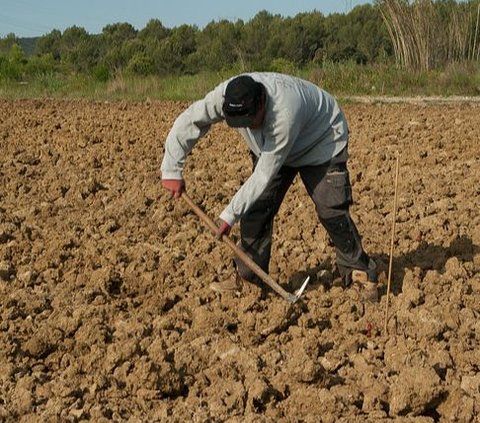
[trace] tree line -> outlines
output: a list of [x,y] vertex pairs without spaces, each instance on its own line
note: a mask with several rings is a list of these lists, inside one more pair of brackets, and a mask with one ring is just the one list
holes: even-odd
[[[337,13],[326,16],[318,11],[297,14],[294,18],[271,14],[264,9],[247,22],[222,20],[211,22],[202,29],[191,25],[166,28],[159,19],[152,19],[139,31],[128,23],[115,23],[105,26],[100,34],[89,34],[83,27],[73,26],[62,31],[54,30],[34,41],[33,54],[27,55],[21,46],[20,40],[12,33],[0,39],[0,79],[21,80],[29,76],[54,72],[65,74],[78,73],[90,73],[100,80],[107,80],[118,73],[138,75],[194,74],[202,71],[243,70],[268,70],[285,71],[330,62],[352,61],[358,64],[396,63],[402,66],[418,66],[412,58],[422,59],[422,53],[435,50],[424,43],[434,43],[439,38],[441,28],[452,28],[451,35],[461,41],[449,43],[456,56],[445,54],[441,60],[427,59],[437,67],[450,58],[478,60],[478,13],[480,0],[458,2],[453,0],[379,0],[374,3],[355,7],[348,13]],[[463,32],[455,31],[461,21]],[[421,47],[423,51],[413,53]]]

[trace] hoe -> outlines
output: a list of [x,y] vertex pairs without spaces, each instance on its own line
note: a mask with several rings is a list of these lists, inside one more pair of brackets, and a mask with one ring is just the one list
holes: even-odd
[[[226,235],[222,235],[222,240],[247,267],[251,270],[264,282],[287,301],[292,304],[298,301],[305,289],[309,281],[310,276],[307,277],[299,289],[293,294],[286,291],[277,283],[259,266],[239,247]],[[216,225],[193,201],[184,191],[181,196],[198,217],[208,226],[208,228],[214,232],[218,229]]]

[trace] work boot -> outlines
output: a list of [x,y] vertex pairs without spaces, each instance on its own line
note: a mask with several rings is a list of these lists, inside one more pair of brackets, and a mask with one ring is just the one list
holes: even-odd
[[220,293],[239,293],[242,289],[242,279],[236,270],[233,275],[229,278],[223,281],[219,282],[214,282],[210,284],[210,288],[214,291]]
[[367,271],[353,270],[351,276],[352,282],[351,286],[358,292],[360,299],[363,303],[377,303],[379,299],[378,290],[378,284],[369,280]]

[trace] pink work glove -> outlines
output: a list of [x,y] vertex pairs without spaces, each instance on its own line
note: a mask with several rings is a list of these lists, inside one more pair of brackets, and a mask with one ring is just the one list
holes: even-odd
[[222,237],[223,235],[228,236],[230,232],[231,228],[231,226],[226,222],[221,219],[218,219],[217,225],[219,226],[215,235],[217,239],[222,239]]
[[162,179],[162,185],[166,190],[170,192],[171,196],[175,198],[179,198],[184,190],[185,190],[185,184],[183,180],[182,179],[178,180],[174,179]]

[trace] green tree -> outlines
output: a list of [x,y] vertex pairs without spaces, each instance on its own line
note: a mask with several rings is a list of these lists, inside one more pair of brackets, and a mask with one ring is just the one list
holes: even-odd
[[140,39],[147,43],[151,41],[155,41],[157,42],[162,40],[166,38],[170,34],[170,30],[163,26],[160,20],[156,19],[151,19],[142,30],[139,31],[138,36]]
[[54,73],[56,70],[56,61],[51,53],[46,53],[48,54],[30,56],[25,66],[25,74],[30,77],[34,77],[48,75]]
[[24,75],[24,69],[27,62],[25,55],[19,44],[14,43],[11,46],[9,51],[7,55],[0,56],[0,80],[11,80],[18,81],[22,79]]
[[160,44],[154,58],[156,67],[161,73],[170,73],[174,74],[189,73],[193,73],[198,70],[193,64],[190,57],[196,52],[196,37],[198,30],[196,26],[183,25],[174,28],[168,38],[164,39]]
[[315,11],[310,13],[302,13],[297,15],[293,18],[289,18],[283,21],[278,22],[272,30],[272,37],[267,47],[267,55],[276,58],[283,58],[298,66],[302,66],[314,60],[318,50],[323,46],[325,35],[325,17],[319,12]]
[[351,29],[351,41],[354,46],[355,52],[355,58],[357,62],[366,63],[373,63],[386,55],[392,56],[393,52],[390,40],[380,12],[378,8],[368,4],[355,7],[347,16],[347,24]]
[[143,29],[138,32],[136,40],[140,43],[139,48],[135,54],[135,60],[132,56],[132,62],[128,67],[138,69],[133,72],[139,73],[139,63],[142,63],[141,68],[141,73],[145,73],[148,69],[148,73],[160,73],[162,68],[159,64],[158,56],[160,49],[161,43],[168,38],[172,31],[164,27],[160,20],[156,19],[151,19]]
[[384,56],[386,51],[391,50],[391,45],[380,13],[376,7],[368,4],[361,6],[357,6],[348,14],[332,14],[326,20],[326,33],[325,42],[319,54],[322,60],[330,60],[335,62],[346,61],[354,61],[358,63],[372,63],[380,56]]
[[268,66],[275,57],[275,50],[271,48],[267,49],[273,28],[283,20],[280,15],[273,15],[267,11],[263,10],[256,14],[254,18],[244,25],[244,34],[241,45],[245,56],[246,61],[255,67],[260,69],[269,67]]
[[127,44],[132,41],[137,37],[137,32],[131,24],[127,23],[115,23],[104,27],[100,39],[103,62],[107,65],[110,70],[115,71],[125,68],[133,55],[139,51],[134,47],[138,47],[141,50],[142,43],[134,44]]
[[0,54],[8,55],[9,54],[12,47],[17,44],[18,46],[20,43],[20,41],[16,35],[12,33],[8,33],[6,37],[2,39],[0,37]]
[[102,33],[104,41],[107,47],[121,46],[125,42],[136,37],[137,36],[137,32],[131,24],[127,23],[116,23],[105,26],[103,29]]
[[192,57],[201,69],[220,70],[233,67],[237,63],[243,60],[241,48],[243,21],[231,22],[226,20],[222,20],[217,22],[210,22],[197,37],[197,46],[196,51]]
[[52,54],[55,60],[61,60],[61,52],[62,34],[59,30],[55,29],[49,33],[39,38],[36,44],[35,53],[39,55],[48,54]]
[[66,29],[63,33],[60,40],[60,55],[62,62],[70,66],[75,71],[87,71],[97,64],[100,53],[99,50],[98,40],[95,36],[90,36],[84,28],[75,26],[73,26]]

